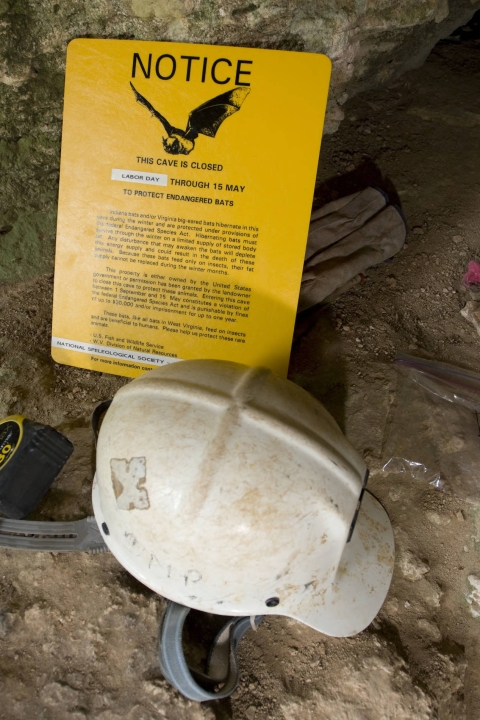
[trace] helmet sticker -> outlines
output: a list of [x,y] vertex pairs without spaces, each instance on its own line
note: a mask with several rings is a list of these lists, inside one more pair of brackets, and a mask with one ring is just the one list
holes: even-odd
[[150,503],[146,485],[146,457],[135,457],[128,460],[126,458],[116,459],[112,458],[110,461],[112,484],[118,508],[129,511],[134,509],[143,510],[149,509]]

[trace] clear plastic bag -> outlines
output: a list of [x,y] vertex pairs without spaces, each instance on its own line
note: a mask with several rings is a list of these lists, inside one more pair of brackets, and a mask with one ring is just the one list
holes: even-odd
[[428,483],[441,490],[453,493],[469,503],[480,504],[480,374],[446,364],[405,355],[398,355],[395,362],[402,376],[396,402],[392,413],[383,455],[384,459],[383,472],[387,474],[408,473],[411,477]]

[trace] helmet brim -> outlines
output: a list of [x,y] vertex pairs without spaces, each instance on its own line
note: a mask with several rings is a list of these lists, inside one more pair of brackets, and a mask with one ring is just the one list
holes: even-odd
[[369,493],[365,492],[356,524],[351,540],[347,543],[333,583],[327,590],[314,595],[307,607],[302,602],[301,613],[287,613],[296,619],[327,635],[338,637],[345,637],[355,635],[367,627],[373,620],[379,611],[386,597],[393,573],[394,559],[394,539],[391,524],[386,512],[378,501]]

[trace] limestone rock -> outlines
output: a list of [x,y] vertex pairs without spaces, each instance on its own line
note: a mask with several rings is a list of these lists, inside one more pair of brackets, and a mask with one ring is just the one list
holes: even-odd
[[436,624],[425,619],[420,619],[417,624],[423,635],[435,642],[439,642],[442,638],[442,635],[437,625]]
[[317,692],[307,699],[293,699],[282,705],[283,720],[351,720],[355,718],[394,718],[398,720],[428,720],[436,716],[431,699],[418,688],[406,672],[402,661],[397,657],[379,657],[373,656],[365,659],[361,666],[346,666],[330,689],[328,697]]
[[432,511],[427,511],[426,514],[427,519],[433,524],[439,526],[444,526],[450,524],[451,518],[445,515],[440,515],[439,513]]
[[399,558],[399,566],[402,573],[405,578],[411,581],[416,581],[422,578],[430,569],[429,565],[423,561],[410,551],[401,551]]
[[348,98],[365,89],[391,81],[403,72],[421,64],[437,41],[470,19],[480,4],[479,0],[404,0],[379,0],[374,3],[338,2],[334,0],[314,4],[308,0],[257,0],[253,3],[231,0],[216,3],[206,0],[100,0],[88,3],[78,0],[55,4],[48,0],[19,0],[15,3],[0,2],[0,168],[2,262],[0,268],[0,281],[9,282],[51,271],[53,264],[65,59],[68,41],[78,37],[179,41],[274,48],[327,54],[334,63],[325,132],[335,132],[344,115],[342,107]]
[[67,713],[67,710],[72,709],[78,704],[79,693],[75,690],[67,685],[63,685],[57,682],[53,682],[45,685],[40,694],[40,698],[46,706],[53,707],[62,707]]
[[476,300],[472,300],[467,302],[464,308],[460,312],[463,317],[471,323],[480,335],[480,301]]
[[470,608],[471,615],[476,618],[480,616],[480,578],[474,574],[468,576],[468,582],[470,586],[469,591],[465,596]]
[[422,598],[428,606],[434,608],[438,608],[440,605],[440,601],[443,593],[437,583],[430,581],[425,580],[422,589]]

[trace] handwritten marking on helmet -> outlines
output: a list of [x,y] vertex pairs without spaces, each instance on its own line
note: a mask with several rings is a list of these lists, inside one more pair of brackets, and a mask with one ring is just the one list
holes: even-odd
[[196,570],[192,569],[194,570],[189,570],[187,574],[184,576],[185,582],[185,586],[187,586],[189,582],[195,583],[199,582],[202,578],[202,574]]
[[113,458],[110,460],[112,483],[117,505],[120,510],[130,510],[137,509],[141,510],[148,509],[150,505],[147,489],[143,486],[146,484],[146,457],[135,457],[128,460],[125,458],[117,459]]

